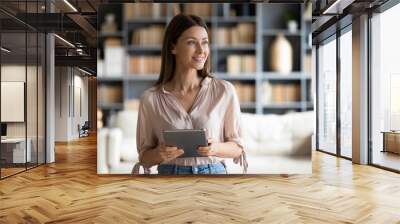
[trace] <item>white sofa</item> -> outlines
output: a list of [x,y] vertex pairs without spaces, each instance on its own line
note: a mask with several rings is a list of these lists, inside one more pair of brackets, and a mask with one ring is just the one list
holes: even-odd
[[[247,174],[286,174],[311,173],[311,139],[314,124],[313,117],[313,111],[305,112],[291,113],[283,115],[261,115],[242,113],[243,134],[246,150],[247,158],[249,165]],[[112,117],[110,121],[111,128],[103,128],[98,131],[98,141],[97,170],[99,174],[129,174],[138,158],[136,147],[136,135],[137,111],[131,111],[125,110]],[[226,159],[229,174],[242,174],[242,169],[238,164],[234,164],[232,159]],[[157,173],[156,165],[152,169],[152,173]]]

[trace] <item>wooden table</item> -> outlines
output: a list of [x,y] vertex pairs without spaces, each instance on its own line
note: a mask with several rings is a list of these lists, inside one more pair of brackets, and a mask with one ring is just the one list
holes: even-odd
[[381,152],[390,152],[398,154],[400,154],[400,131],[384,131],[380,132],[383,133],[383,151]]
[[[6,163],[21,163],[30,162],[32,154],[31,153],[31,145],[32,143],[30,138],[24,139],[26,138],[8,138],[4,139],[1,139],[1,143],[2,157],[1,159],[5,160]],[[26,144],[25,140],[28,144],[25,150],[25,144]]]

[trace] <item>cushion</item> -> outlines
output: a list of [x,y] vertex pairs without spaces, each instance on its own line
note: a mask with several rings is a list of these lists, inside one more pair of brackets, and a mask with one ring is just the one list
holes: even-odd
[[138,161],[138,156],[136,144],[136,139],[134,138],[124,138],[122,141],[120,153],[120,157],[121,161],[127,161],[134,162]]
[[[270,155],[268,156],[248,156],[247,159],[248,163],[248,167],[247,174],[312,174],[312,166],[311,155],[307,157],[302,156],[296,157],[297,156],[274,155]],[[226,164],[227,166],[228,174],[242,174],[243,170],[238,164],[233,163],[232,159],[225,159]]]
[[116,121],[116,126],[122,129],[124,139],[125,138],[136,138],[136,132],[138,116],[138,111],[136,110],[124,110],[119,112]]
[[291,133],[287,126],[284,116],[280,115],[269,115],[249,114],[243,113],[242,116],[243,136],[246,147],[246,151],[250,154],[259,155],[265,155],[286,153],[290,151],[291,147]]

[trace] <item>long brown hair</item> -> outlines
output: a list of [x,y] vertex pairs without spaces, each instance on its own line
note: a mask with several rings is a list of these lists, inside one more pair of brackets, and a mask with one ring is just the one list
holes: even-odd
[[[161,64],[161,70],[159,78],[155,85],[158,86],[166,83],[172,79],[174,75],[176,66],[175,56],[172,53],[172,47],[176,44],[178,39],[184,31],[194,26],[199,26],[204,27],[206,31],[210,40],[210,36],[208,28],[206,24],[200,17],[194,15],[176,14],[170,22],[167,27],[165,33],[163,42]],[[203,78],[210,75],[211,66],[210,59],[210,55],[209,55],[204,65],[203,69],[197,71],[199,76]]]

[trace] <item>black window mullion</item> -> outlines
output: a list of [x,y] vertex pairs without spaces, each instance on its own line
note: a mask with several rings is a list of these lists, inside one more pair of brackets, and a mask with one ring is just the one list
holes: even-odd
[[[25,98],[24,103],[24,111],[25,131],[25,170],[27,170],[27,150],[28,146],[27,137],[27,95],[27,84],[28,78],[27,80],[27,75],[28,69],[27,71],[28,61],[28,27],[26,22],[25,24],[25,77],[24,94]],[[27,0],[25,2],[25,21],[27,21]]]
[[373,160],[372,129],[372,82],[371,84],[372,76],[372,62],[371,58],[372,54],[372,28],[371,30],[372,24],[371,22],[372,18],[372,12],[368,12],[368,21],[367,19],[368,27],[367,36],[368,42],[367,40],[368,49],[367,60],[368,66],[367,73],[368,97],[367,103],[368,105],[368,113],[367,117],[368,121],[367,127],[368,131],[368,159],[368,164],[373,164]]
[[[36,55],[37,59],[36,64],[36,166],[40,165],[39,164],[39,120],[39,68],[39,33],[40,32],[36,31]],[[38,5],[39,5],[39,1],[37,0],[36,3],[36,13],[39,14],[39,10]]]
[[336,152],[337,156],[341,156],[341,112],[340,108],[341,98],[341,90],[340,86],[341,82],[341,67],[340,60],[341,62],[340,53],[340,40],[341,32],[339,28],[337,28],[336,35]]
[[316,148],[318,151],[319,147],[319,100],[320,102],[319,95],[319,44],[317,44],[315,48],[316,49],[315,52],[316,56],[315,63],[316,67],[315,68],[316,75],[315,73],[316,95],[316,133],[316,137],[315,135],[316,141]]

